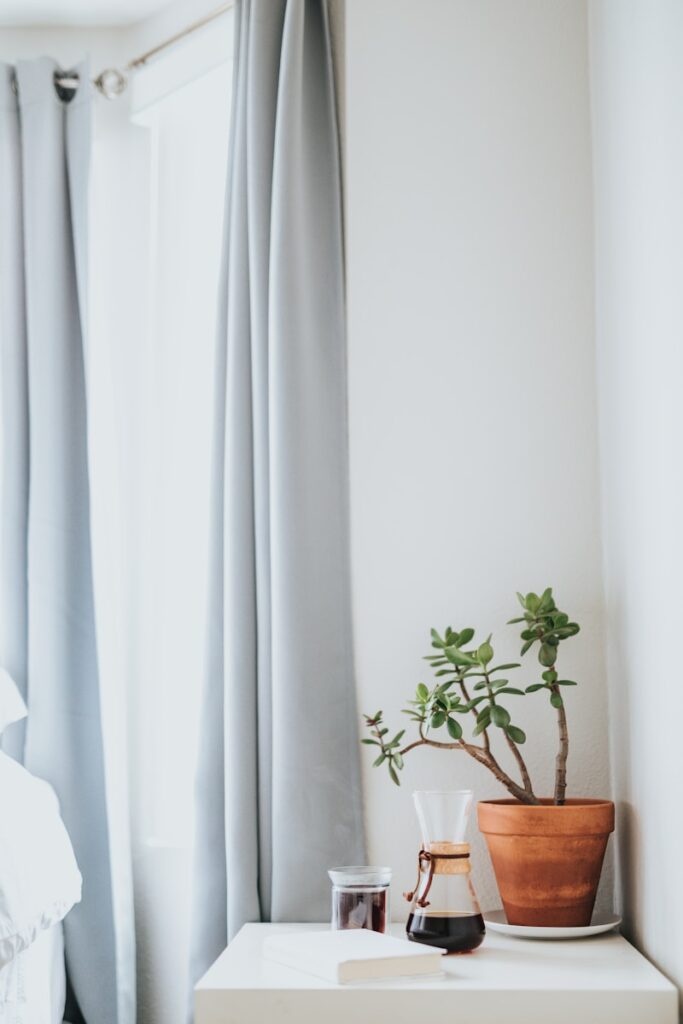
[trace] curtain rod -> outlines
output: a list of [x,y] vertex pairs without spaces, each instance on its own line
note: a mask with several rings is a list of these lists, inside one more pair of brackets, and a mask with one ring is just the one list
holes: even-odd
[[[148,64],[166,50],[223,15],[235,6],[236,0],[229,0],[148,50],[139,56],[129,60],[122,70],[115,68],[105,68],[92,82],[106,99],[114,99],[121,95],[127,86],[128,78],[126,72],[134,71]],[[58,90],[74,90],[78,88],[79,78],[77,74],[71,71],[55,73],[55,84]]]

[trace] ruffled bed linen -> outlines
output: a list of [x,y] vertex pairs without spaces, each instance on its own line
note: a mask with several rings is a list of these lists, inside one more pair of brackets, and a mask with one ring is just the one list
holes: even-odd
[[31,945],[0,970],[0,1024],[62,1024],[66,993],[64,961],[63,928],[61,922],[40,933]]
[[81,879],[69,837],[60,816],[57,798],[49,785],[33,776],[14,760],[0,751],[0,1024],[50,1024],[61,1021],[64,1007],[64,971],[61,921],[81,896]]
[[0,753],[0,967],[33,943],[40,933],[61,920],[81,896],[81,879],[71,843],[59,813],[58,801],[50,786],[32,775],[7,755]]

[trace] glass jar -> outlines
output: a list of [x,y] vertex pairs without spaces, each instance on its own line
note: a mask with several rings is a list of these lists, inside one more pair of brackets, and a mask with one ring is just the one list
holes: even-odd
[[367,929],[383,933],[388,931],[390,923],[390,912],[389,889],[391,878],[391,869],[387,867],[361,866],[349,866],[330,869],[328,873],[332,883],[332,921],[331,926],[333,930],[356,929]]
[[470,847],[465,840],[466,828],[473,797],[472,791],[422,791],[413,794],[422,836],[422,847],[418,859],[418,877],[415,890],[405,895],[412,905],[406,928],[408,939],[443,948],[452,953],[470,952],[480,945],[485,936],[485,926],[470,874]]

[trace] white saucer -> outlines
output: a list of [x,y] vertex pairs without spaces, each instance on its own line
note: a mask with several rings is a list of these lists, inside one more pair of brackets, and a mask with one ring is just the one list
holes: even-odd
[[486,927],[496,932],[521,938],[554,940],[563,939],[575,939],[593,936],[617,928],[623,919],[617,915],[600,915],[587,926],[577,927],[547,927],[512,925],[507,922],[505,913],[503,909],[490,911],[483,915]]

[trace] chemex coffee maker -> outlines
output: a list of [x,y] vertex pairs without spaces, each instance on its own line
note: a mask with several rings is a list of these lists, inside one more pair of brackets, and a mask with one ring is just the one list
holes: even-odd
[[405,898],[412,904],[406,928],[409,939],[445,949],[452,954],[470,952],[480,945],[485,935],[485,926],[471,878],[470,851],[465,835],[473,798],[472,790],[454,791],[421,791],[413,794],[423,840],[418,859],[418,876],[415,891],[404,893]]

